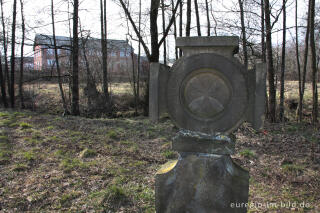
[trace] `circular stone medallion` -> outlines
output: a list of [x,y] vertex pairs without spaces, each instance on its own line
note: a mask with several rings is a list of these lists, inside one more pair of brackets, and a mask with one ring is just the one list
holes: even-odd
[[193,71],[184,81],[182,85],[182,99],[186,108],[194,115],[206,119],[211,118],[220,113],[225,109],[230,99],[231,93],[230,85],[228,87],[228,82],[217,74],[214,70],[199,70],[197,71]]
[[203,53],[180,58],[170,70],[170,75],[167,86],[167,106],[168,112],[178,127],[189,130],[202,132],[211,134],[219,132],[228,133],[240,125],[245,116],[248,104],[247,84],[243,66],[225,57],[212,53]]

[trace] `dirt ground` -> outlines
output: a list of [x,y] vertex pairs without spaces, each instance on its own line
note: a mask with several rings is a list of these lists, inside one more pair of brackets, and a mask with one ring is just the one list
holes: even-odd
[[[0,158],[0,212],[43,211],[55,212],[60,211],[89,212],[154,212],[154,176],[157,169],[169,159],[177,158],[177,153],[170,150],[170,140],[177,130],[171,123],[169,119],[164,119],[158,124],[153,124],[145,117],[114,119],[93,119],[69,116],[64,117],[25,111],[6,111],[2,109],[0,113],[0,145],[1,149]],[[300,212],[320,212],[320,134],[308,124],[300,124],[292,123],[271,125],[267,123],[262,131],[256,132],[245,123],[235,134],[237,138],[237,154],[233,156],[235,161],[250,171],[250,195],[249,200],[252,205],[249,212],[290,212],[294,210]],[[287,208],[279,206],[257,206],[285,203]],[[304,208],[294,207],[293,202],[300,205],[304,204]]]
[[[55,87],[51,85],[40,85],[42,89],[37,100],[37,110],[16,111],[0,109],[0,212],[20,212],[24,211],[45,212],[154,212],[154,175],[161,165],[171,159],[176,159],[178,155],[170,149],[172,137],[178,130],[168,118],[164,118],[157,124],[152,123],[145,117],[120,118],[114,119],[103,118],[97,119],[69,116],[61,116],[59,103]],[[265,127],[260,131],[253,130],[246,122],[235,133],[237,139],[236,146],[236,153],[233,157],[234,161],[250,171],[250,179],[249,212],[320,212],[320,134],[319,130],[310,125],[307,116],[304,123],[296,123],[292,117],[294,113],[287,108],[286,112],[289,122],[270,124],[265,122]],[[295,92],[288,89],[286,99],[294,98]],[[287,88],[295,88],[294,82]],[[45,109],[41,108],[45,103],[48,105]],[[57,102],[51,101],[54,97]]]

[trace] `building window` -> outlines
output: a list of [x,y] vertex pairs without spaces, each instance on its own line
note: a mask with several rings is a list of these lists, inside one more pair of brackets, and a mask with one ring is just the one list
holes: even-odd
[[55,60],[53,59],[47,59],[47,63],[50,67],[51,66],[55,64]]
[[127,57],[131,55],[131,53],[130,49],[125,49],[121,51],[120,52],[120,57]]
[[115,57],[116,56],[116,52],[112,51],[110,55]]

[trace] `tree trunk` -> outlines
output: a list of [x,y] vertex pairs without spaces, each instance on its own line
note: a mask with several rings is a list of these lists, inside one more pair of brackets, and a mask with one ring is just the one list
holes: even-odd
[[244,19],[244,13],[243,4],[243,0],[238,0],[240,9],[241,26],[242,38],[242,43],[244,59],[244,64],[246,69],[248,69],[248,55],[246,41],[246,31]]
[[197,0],[194,0],[195,9],[196,15],[197,28],[198,36],[201,36],[201,28],[199,15],[198,4]]
[[191,24],[191,0],[187,0],[187,5],[186,20],[187,18],[186,25],[186,36],[188,37],[190,36]]
[[[180,1],[180,5],[179,9],[180,7],[180,12],[179,17],[180,15],[179,24],[179,36],[182,37],[183,35],[183,1]],[[179,49],[179,57],[182,57],[182,51],[183,50]]]
[[[9,70],[8,60],[7,49],[7,43],[8,39],[6,37],[6,31],[4,19],[3,10],[3,2],[4,1],[0,0],[1,6],[1,16],[3,32],[3,40],[4,58],[4,62],[5,64],[4,69],[3,84],[6,89],[6,83],[7,81],[7,86],[9,95],[9,97],[11,93],[10,92],[11,86],[10,88]],[[6,99],[3,106],[8,107],[8,103]],[[4,93],[6,94],[6,92],[4,89]]]
[[54,49],[55,57],[55,61],[58,77],[58,84],[61,98],[64,110],[64,114],[69,114],[67,104],[66,102],[64,93],[62,85],[61,74],[60,66],[59,61],[56,38],[55,29],[54,9],[54,7],[53,0],[51,0],[51,13],[52,25],[53,37]]
[[3,57],[0,57],[0,65],[1,63],[0,70],[0,76],[1,92],[1,97],[2,103],[3,103],[5,108],[7,108],[6,94],[5,81],[3,77],[4,77],[3,74],[2,66],[2,62],[1,58]]
[[205,0],[206,9],[207,23],[207,36],[210,36],[210,24],[209,9],[208,0]]
[[298,16],[298,0],[296,0],[295,3],[295,30],[296,42],[295,46],[296,50],[296,56],[297,66],[298,74],[299,92],[299,102],[297,112],[298,121],[301,122],[302,120],[302,108],[299,107],[302,107],[302,104],[300,104],[300,100],[302,96],[302,89],[301,72],[300,65],[299,48],[298,31],[298,20],[297,22]]
[[13,5],[13,14],[12,29],[12,33],[11,50],[11,67],[10,84],[11,88],[10,89],[10,98],[11,108],[14,108],[15,106],[15,88],[14,90],[15,82],[15,41],[16,23],[16,10],[17,0],[14,0]]
[[[165,13],[164,6],[165,8],[164,1],[165,0],[161,0],[161,4],[162,18],[162,24],[163,36],[164,34],[166,29],[165,20]],[[166,38],[163,43],[163,56],[164,64],[167,65],[167,60],[166,62],[167,57],[166,52],[167,54],[166,45]]]
[[313,125],[316,125],[318,122],[318,101],[317,82],[317,67],[316,54],[315,33],[315,0],[311,0],[310,17],[310,38],[311,56],[312,76],[312,90],[313,100],[312,117],[312,121]]
[[71,111],[72,115],[78,115],[80,114],[79,105],[79,75],[78,77],[79,71],[79,50],[78,29],[78,16],[79,2],[78,0],[74,0],[73,24],[73,32],[72,59],[73,64],[72,71],[72,98]]
[[132,65],[132,69],[133,85],[133,90],[135,101],[135,115],[138,115],[138,99],[136,87],[137,83],[136,73],[135,70],[135,66],[134,61],[135,63],[134,56],[134,51],[131,43],[131,52],[130,56],[131,54]]
[[19,89],[20,105],[21,109],[24,109],[25,107],[24,103],[23,90],[23,77],[24,61],[23,56],[24,58],[24,53],[25,35],[25,23],[23,9],[23,2],[24,1],[20,0],[21,10],[21,18],[22,24],[21,22],[22,28],[22,36],[21,47],[20,72],[19,85]]
[[265,10],[265,15],[266,35],[266,40],[267,60],[267,69],[269,88],[269,118],[271,122],[275,122],[276,120],[275,113],[276,115],[276,92],[274,82],[274,69],[273,65],[272,46],[271,26],[270,17],[270,7],[269,0],[265,0],[264,2]]
[[106,105],[109,100],[108,88],[107,73],[107,47],[106,42],[107,44],[106,35],[106,20],[105,16],[106,10],[106,2],[101,0],[100,0],[101,22],[101,40],[102,58],[102,66],[103,80],[102,84],[105,101]]
[[151,43],[151,55],[150,62],[159,62],[159,54],[158,37],[158,27],[157,23],[158,15],[158,9],[160,4],[160,0],[151,0],[150,19],[150,25]]
[[104,53],[105,67],[103,71],[103,86],[104,94],[107,104],[111,104],[108,102],[110,101],[109,99],[108,82],[108,69],[107,64],[108,66],[107,57],[108,53],[107,52],[107,43],[108,45],[107,38],[107,27],[106,8],[106,0],[104,0],[104,39],[105,51]]
[[[140,68],[141,52],[141,39],[139,39],[138,46],[138,62],[137,79],[137,93],[138,101],[140,101],[140,74],[141,70]],[[141,34],[141,0],[139,0],[139,21],[138,26],[139,34]]]
[[[177,30],[176,21],[174,9],[174,0],[171,0],[172,14],[173,17],[171,17],[175,20],[173,20],[174,24],[173,23],[174,27],[174,37],[176,41],[177,35]],[[175,57],[177,61],[178,58],[178,49],[179,48],[175,47]]]
[[279,120],[283,122],[284,120],[284,86],[285,81],[284,77],[285,71],[285,63],[286,45],[286,0],[283,0],[283,38],[282,49],[281,66],[280,88],[280,96],[279,115]]
[[[310,26],[310,16],[311,12],[310,10],[311,4],[311,0],[309,0],[308,11],[307,27],[305,37],[305,45],[304,60],[303,71],[302,75],[301,90],[301,95],[299,96],[298,111],[299,116],[301,113],[301,119],[302,121],[303,101],[305,86],[306,78],[307,64],[308,60],[309,44]],[[300,118],[299,119],[300,121]]]
[[[264,0],[261,0],[261,54],[262,62],[265,63],[266,63],[266,59],[265,44],[265,25],[264,4]],[[265,93],[265,113],[267,120],[269,117],[269,105],[268,107],[269,99],[267,94],[267,90]]]
[[265,18],[264,11],[264,0],[261,0],[261,46],[262,56],[262,60],[265,64],[266,60],[266,59],[265,42],[265,20],[264,16]]
[[[170,28],[173,23],[172,17],[163,36],[159,43],[158,42],[158,28],[157,23],[159,4],[160,6],[160,0],[151,0],[150,15],[150,24],[151,46],[151,55],[149,49],[146,44],[142,39],[141,35],[138,30],[135,23],[132,18],[130,13],[126,5],[123,1],[124,0],[119,0],[119,1],[127,16],[137,36],[141,42],[142,45],[148,58],[149,62],[159,62],[159,49],[164,40],[168,34]],[[149,78],[150,76],[148,71],[148,77],[147,86],[146,84],[147,89],[145,95],[145,99],[144,114],[147,115],[148,113],[149,91],[148,86]],[[178,0],[175,9],[175,13],[179,4],[182,0]]]

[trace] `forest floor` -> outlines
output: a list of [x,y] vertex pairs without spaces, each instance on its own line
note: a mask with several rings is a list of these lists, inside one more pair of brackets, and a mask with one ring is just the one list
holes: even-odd
[[[170,150],[170,143],[174,135],[178,130],[168,118],[164,118],[157,124],[152,123],[145,117],[120,118],[114,119],[103,118],[97,119],[69,116],[65,116],[28,111],[17,111],[0,109],[0,212],[19,212],[23,211],[46,212],[154,212],[154,175],[161,165],[171,159],[177,159],[177,153]],[[250,187],[249,192],[250,212],[320,212],[320,132],[308,123],[297,123],[293,120],[285,123],[265,124],[264,129],[255,132],[246,122],[235,132],[236,138],[236,153],[233,157],[234,161],[250,171]]]

